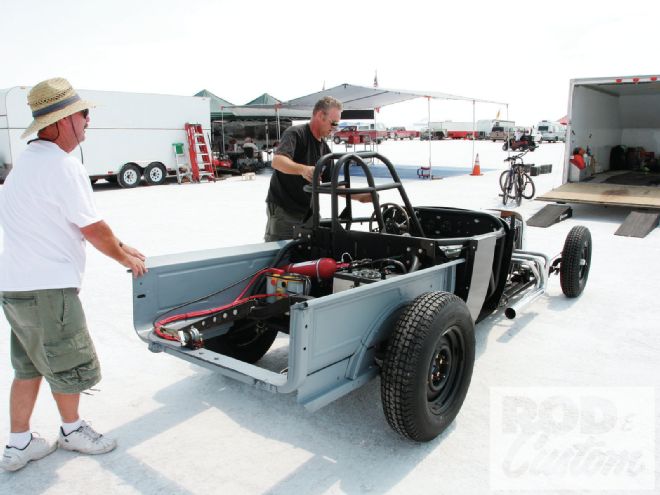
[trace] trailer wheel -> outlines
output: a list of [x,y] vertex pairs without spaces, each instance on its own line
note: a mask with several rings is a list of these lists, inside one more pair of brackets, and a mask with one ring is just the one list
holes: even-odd
[[466,304],[456,295],[444,292],[430,292],[418,296],[406,309],[397,322],[391,336],[383,366],[381,381],[381,397],[386,418],[391,427],[401,435],[418,442],[430,441],[448,427],[457,415],[465,398],[471,379],[474,364],[475,350],[474,324]]
[[121,169],[118,175],[117,179],[120,186],[124,188],[131,188],[135,187],[139,184],[141,177],[141,173],[140,169],[136,164],[132,163],[126,163]]
[[269,328],[261,322],[246,322],[241,325],[237,324],[226,334],[205,341],[204,347],[212,351],[249,363],[255,363],[265,355],[272,345],[277,335],[278,330]]
[[575,298],[581,294],[587,282],[590,266],[592,247],[592,242],[590,232],[585,226],[575,226],[569,232],[565,241],[561,256],[560,275],[560,282],[563,293],[570,298]]
[[147,167],[144,173],[144,177],[146,181],[149,185],[160,185],[165,183],[167,176],[167,172],[165,167],[162,163],[158,162],[151,162]]

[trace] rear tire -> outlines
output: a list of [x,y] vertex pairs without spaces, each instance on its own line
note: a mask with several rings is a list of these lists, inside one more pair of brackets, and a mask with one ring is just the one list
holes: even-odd
[[512,174],[511,174],[507,171],[503,189],[502,190],[502,197],[503,205],[507,206],[506,205],[508,201],[509,197],[513,197],[511,194],[513,185],[512,180]]
[[406,309],[398,320],[391,336],[383,366],[381,381],[381,397],[386,418],[391,427],[401,435],[417,442],[425,442],[434,439],[452,423],[459,411],[466,396],[471,379],[474,364],[475,350],[474,324],[466,304],[456,295],[444,292],[430,292],[418,296]]
[[532,179],[529,175],[525,173],[524,176],[524,186],[522,192],[522,197],[529,200],[533,199],[535,192],[535,185]]
[[585,226],[575,226],[569,232],[565,241],[562,252],[560,270],[560,281],[562,290],[566,297],[573,298],[578,297],[583,291],[588,279],[592,249],[592,241],[590,232]]
[[339,144],[341,143],[341,139],[339,137],[335,137],[334,136],[333,141],[335,144]]
[[146,181],[149,185],[160,185],[165,183],[167,176],[167,172],[165,166],[161,163],[157,162],[153,162],[148,165],[143,174]]
[[506,170],[502,172],[500,176],[499,182],[501,190],[504,191],[505,189],[506,179],[510,171]]

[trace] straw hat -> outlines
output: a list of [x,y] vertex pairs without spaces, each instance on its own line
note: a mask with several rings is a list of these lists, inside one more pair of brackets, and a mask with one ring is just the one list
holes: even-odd
[[21,139],[79,111],[96,107],[93,102],[82,100],[66,79],[62,78],[54,78],[39,83],[31,89],[28,95],[28,105],[30,106],[34,120],[21,136]]

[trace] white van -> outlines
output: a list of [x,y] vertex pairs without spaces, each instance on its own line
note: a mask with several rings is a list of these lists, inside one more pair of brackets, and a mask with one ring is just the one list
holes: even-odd
[[560,141],[565,142],[566,138],[566,127],[558,122],[544,120],[539,122],[537,126],[538,133],[540,134],[542,141],[552,142],[556,142]]

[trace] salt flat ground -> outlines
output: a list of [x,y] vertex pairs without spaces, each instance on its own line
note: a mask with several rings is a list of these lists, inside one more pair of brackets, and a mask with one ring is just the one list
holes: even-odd
[[[0,492],[8,494],[78,494],[86,493],[151,494],[272,493],[277,494],[384,493],[485,494],[497,489],[490,476],[502,467],[497,454],[497,433],[489,421],[496,407],[489,394],[495,387],[587,388],[599,397],[623,397],[630,387],[651,387],[652,400],[640,403],[636,412],[658,424],[660,321],[658,306],[660,262],[660,231],[656,229],[644,239],[613,236],[628,210],[574,205],[574,217],[546,229],[527,228],[528,249],[553,255],[560,252],[566,235],[572,226],[583,223],[592,231],[594,249],[588,285],[581,298],[569,300],[562,295],[558,277],[551,278],[548,292],[511,320],[495,314],[476,326],[477,356],[471,387],[455,423],[437,439],[427,444],[413,444],[400,438],[388,427],[381,408],[378,379],[312,414],[297,404],[294,395],[276,395],[256,389],[166,355],[150,353],[133,332],[130,277],[125,270],[90,247],[82,297],[105,375],[94,395],[82,397],[82,413],[97,429],[120,440],[118,450],[104,456],[86,457],[60,451],[15,473],[0,473]],[[265,197],[270,176],[266,172],[249,181],[236,177],[208,184],[165,185],[124,190],[101,183],[95,187],[95,198],[105,218],[123,241],[140,248],[147,256],[261,242],[265,220]],[[478,177],[466,175],[431,181],[408,180],[405,184],[413,204],[487,209],[501,207],[497,177],[504,167],[501,143],[479,142],[475,144],[484,174]],[[472,168],[472,142],[431,142],[433,167]],[[563,145],[545,144],[525,158],[529,161],[553,164],[553,174],[536,178],[538,194],[560,185]],[[416,141],[384,143],[379,150],[396,164],[421,165],[428,163],[428,144]],[[60,421],[45,386],[33,416],[33,428],[47,438],[54,438]],[[7,398],[12,375],[9,359],[9,329],[4,318],[0,319],[0,397]],[[658,432],[651,427],[644,431],[649,444],[642,470],[658,488]],[[554,477],[532,476],[531,488],[513,493],[560,493]],[[527,219],[545,204],[526,200],[518,209]],[[0,431],[8,431],[8,407],[0,407]],[[630,493],[633,481],[607,493]]]

